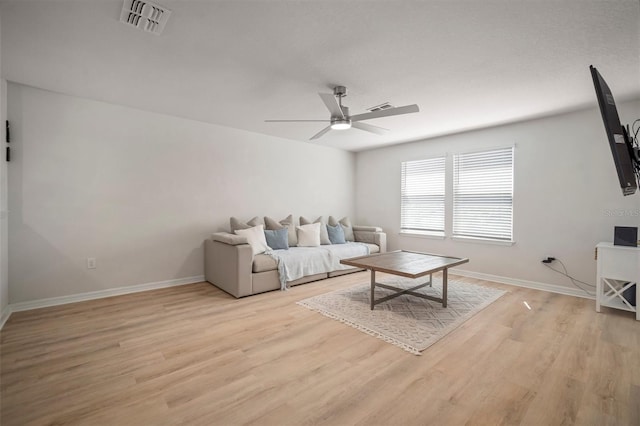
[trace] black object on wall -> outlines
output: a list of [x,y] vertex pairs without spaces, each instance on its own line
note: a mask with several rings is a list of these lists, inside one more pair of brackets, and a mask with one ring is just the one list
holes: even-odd
[[613,96],[608,86],[595,67],[590,66],[590,69],[605,129],[618,175],[620,185],[624,196],[631,195],[635,193],[638,187],[638,181],[636,174],[639,165],[636,160],[634,143],[634,135],[630,135],[628,129],[621,124]]
[[[6,143],[10,143],[10,125],[8,120],[6,120],[6,131],[5,136]],[[8,147],[6,147],[6,161],[9,162],[10,160],[10,148]]]
[[623,246],[627,246],[636,247],[638,239],[638,227],[620,227],[616,226],[614,230],[614,245]]

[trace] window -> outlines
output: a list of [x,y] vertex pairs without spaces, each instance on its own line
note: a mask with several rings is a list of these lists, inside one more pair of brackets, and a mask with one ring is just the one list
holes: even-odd
[[424,160],[403,162],[401,168],[401,232],[444,235],[445,203],[445,157]]
[[453,200],[453,236],[477,238],[508,241],[512,241],[513,191],[513,147],[488,151],[454,155]]

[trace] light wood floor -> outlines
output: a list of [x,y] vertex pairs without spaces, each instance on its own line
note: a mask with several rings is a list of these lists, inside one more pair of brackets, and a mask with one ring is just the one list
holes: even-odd
[[604,309],[604,313],[594,313],[594,301],[457,277],[461,281],[506,289],[508,293],[420,355],[416,356],[295,304],[297,300],[369,280],[364,272],[237,300],[206,283],[184,286],[13,314],[1,333],[1,425],[72,424],[154,425],[177,424],[225,425],[247,424],[274,425],[486,425],[509,424],[542,425],[640,425],[640,324],[631,313]]

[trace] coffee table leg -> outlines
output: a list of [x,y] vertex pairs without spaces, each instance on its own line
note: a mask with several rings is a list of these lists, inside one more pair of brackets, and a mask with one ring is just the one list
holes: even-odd
[[370,309],[372,310],[374,309],[374,305],[375,285],[375,270],[372,269],[371,272],[371,290],[370,305]]
[[443,269],[443,281],[442,298],[442,302],[443,308],[447,308],[447,278],[448,274],[447,269],[448,268]]

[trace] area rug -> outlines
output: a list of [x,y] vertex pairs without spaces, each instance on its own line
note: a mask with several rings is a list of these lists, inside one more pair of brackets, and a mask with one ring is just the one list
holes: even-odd
[[[416,355],[420,355],[423,351],[506,293],[502,290],[448,280],[448,299],[447,308],[443,308],[441,303],[409,295],[403,295],[377,305],[373,311],[370,308],[370,284],[366,283],[301,300],[297,304],[320,313],[401,348]],[[398,277],[390,277],[377,280],[379,282],[402,288],[409,288],[426,281],[424,279],[414,280]],[[434,278],[432,287],[424,287],[416,291],[441,298],[442,292],[441,280]],[[376,300],[392,293],[392,290],[376,287]]]

